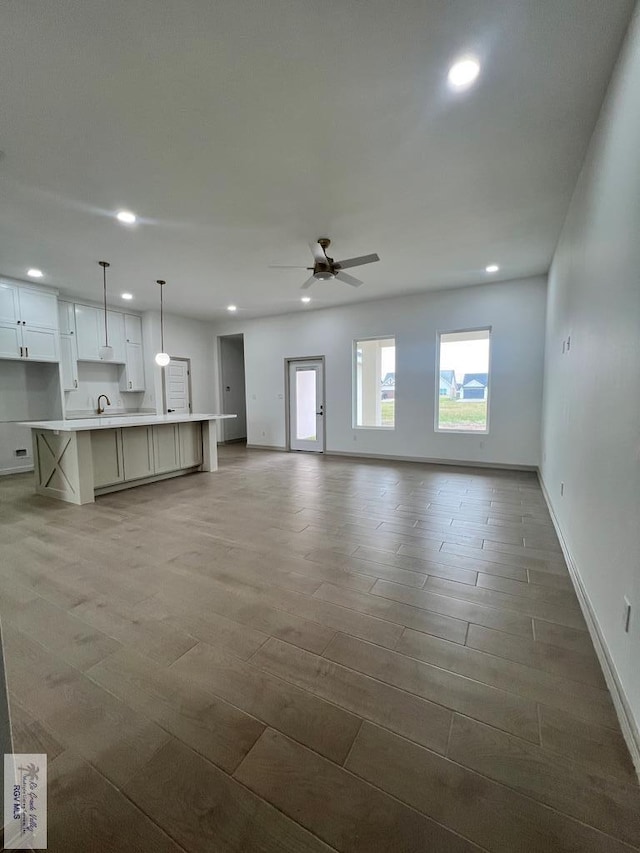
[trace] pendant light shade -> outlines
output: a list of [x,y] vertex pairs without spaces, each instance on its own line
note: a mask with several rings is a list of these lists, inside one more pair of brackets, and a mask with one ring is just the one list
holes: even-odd
[[99,264],[103,270],[103,289],[104,311],[104,320],[105,340],[104,345],[100,347],[99,352],[100,359],[105,360],[113,360],[113,349],[108,342],[108,328],[107,305],[107,296],[106,269],[111,265],[105,261],[100,261]]
[[163,310],[163,286],[167,283],[163,280],[157,280],[157,284],[160,285],[160,314],[161,336],[161,351],[155,355],[155,361],[159,366],[164,367],[168,365],[170,361],[170,357],[164,350],[164,333]]

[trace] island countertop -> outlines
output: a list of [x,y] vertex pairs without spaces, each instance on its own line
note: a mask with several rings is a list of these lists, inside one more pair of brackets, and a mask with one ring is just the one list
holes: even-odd
[[226,414],[196,413],[194,414],[178,414],[127,416],[97,416],[93,418],[87,418],[63,420],[23,422],[20,425],[35,429],[59,432],[67,432],[90,431],[111,428],[156,425],[189,422],[213,421],[234,418],[238,416],[234,414]]

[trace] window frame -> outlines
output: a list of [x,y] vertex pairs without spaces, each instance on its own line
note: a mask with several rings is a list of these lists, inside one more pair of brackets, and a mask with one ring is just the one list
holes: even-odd
[[385,425],[357,425],[357,394],[358,390],[357,363],[357,353],[358,343],[369,341],[380,341],[393,339],[394,343],[394,347],[397,356],[397,338],[395,334],[377,334],[379,335],[363,336],[353,339],[352,344],[352,429],[357,430],[380,430],[389,432],[396,430],[396,418],[395,403],[397,400],[397,369],[396,372],[396,385],[394,389],[394,421],[393,426]]
[[[492,343],[493,329],[491,325],[483,325],[481,326],[458,329],[440,330],[436,332],[436,357],[435,392],[434,432],[439,434],[454,435],[479,435],[484,436],[490,434],[490,422],[492,374]],[[488,332],[489,347],[487,393],[486,400],[487,404],[486,421],[486,429],[479,430],[439,428],[440,380],[441,336],[446,335],[471,333],[475,332]]]

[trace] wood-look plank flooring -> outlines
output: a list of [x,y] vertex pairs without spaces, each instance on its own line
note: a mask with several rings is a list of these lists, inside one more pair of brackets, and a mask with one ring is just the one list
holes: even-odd
[[15,750],[49,755],[49,849],[55,853],[137,851],[181,853],[426,853],[536,853],[640,850],[640,789],[537,480],[526,473],[252,451],[233,446],[221,448],[219,473],[185,477],[100,497],[94,505],[77,507],[33,495],[30,475],[0,478],[0,604]]

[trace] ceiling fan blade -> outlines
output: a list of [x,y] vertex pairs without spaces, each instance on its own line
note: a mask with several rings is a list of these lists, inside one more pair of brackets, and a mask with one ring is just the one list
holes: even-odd
[[301,289],[307,289],[316,281],[315,276],[312,275],[301,287]]
[[348,274],[338,271],[335,276],[336,279],[353,287],[357,287],[362,286],[363,282]]
[[268,268],[277,269],[313,269],[306,266],[298,265],[269,265]]
[[309,246],[313,255],[314,259],[317,263],[326,264],[328,263],[325,251],[319,243],[316,241],[309,243]]
[[367,255],[348,259],[341,261],[335,263],[336,268],[343,269],[357,266],[379,261],[380,257],[375,253]]

